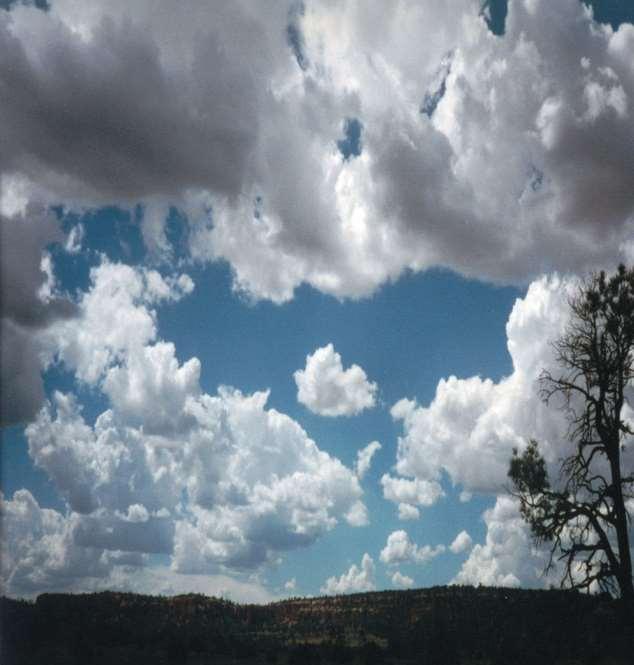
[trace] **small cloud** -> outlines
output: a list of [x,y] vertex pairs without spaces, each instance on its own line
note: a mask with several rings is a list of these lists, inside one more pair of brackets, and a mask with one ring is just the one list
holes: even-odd
[[414,413],[418,405],[415,400],[410,400],[406,398],[402,398],[391,407],[390,414],[394,420],[405,420]]
[[368,381],[364,370],[356,364],[344,370],[341,358],[331,343],[326,346],[318,349],[311,355],[307,355],[305,369],[296,371],[293,375],[298,388],[297,400],[314,413],[325,416],[351,416],[375,405],[375,397],[377,390],[377,384]]
[[468,503],[472,498],[472,493],[468,491],[462,491],[459,496],[459,499],[461,503]]
[[72,227],[69,233],[64,246],[65,251],[70,254],[78,254],[81,250],[85,232],[84,225],[80,223]]
[[414,580],[410,577],[406,575],[401,574],[400,571],[396,571],[391,579],[392,583],[395,587],[406,588],[411,588],[414,584]]
[[339,578],[333,577],[329,578],[319,591],[324,594],[333,595],[349,593],[370,591],[375,590],[376,586],[375,579],[375,565],[371,556],[367,552],[363,556],[360,568],[354,563],[350,568],[347,573],[342,574]]
[[403,530],[399,530],[389,534],[386,545],[380,553],[380,560],[387,565],[392,565],[404,563],[415,563],[423,565],[429,562],[434,558],[445,551],[444,545],[440,545],[433,547],[427,545],[423,546],[419,546],[411,541],[408,534]]
[[439,482],[417,479],[398,478],[385,473],[380,480],[383,488],[383,495],[386,500],[396,503],[399,507],[399,519],[417,519],[420,515],[417,506],[430,507],[444,494]]
[[364,448],[358,451],[357,456],[357,460],[355,466],[355,471],[358,478],[362,479],[369,470],[373,456],[377,451],[381,449],[381,444],[377,441],[373,441]]
[[417,507],[407,503],[398,503],[398,518],[402,521],[415,520],[420,518],[420,512]]
[[361,500],[357,500],[351,507],[349,511],[345,514],[345,518],[348,523],[349,524],[354,527],[359,527],[369,525],[369,520],[366,506]]
[[462,553],[470,549],[472,545],[472,539],[466,530],[462,530],[456,537],[452,543],[449,548],[453,554],[457,554]]
[[287,581],[284,585],[284,589],[288,591],[295,591],[296,589],[296,579],[294,576],[293,578]]
[[136,503],[129,506],[128,509],[127,514],[124,518],[127,522],[138,523],[147,522],[150,516],[147,510],[144,505]]

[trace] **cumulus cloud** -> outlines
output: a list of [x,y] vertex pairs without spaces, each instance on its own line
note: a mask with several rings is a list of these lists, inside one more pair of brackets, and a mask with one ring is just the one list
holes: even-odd
[[[74,253],[81,244],[80,226],[65,238],[47,211],[51,204],[80,211],[103,204],[143,205],[142,235],[151,252],[170,258],[165,220],[171,205],[186,214],[189,259],[228,261],[238,290],[251,297],[286,302],[302,282],[340,298],[365,296],[404,272],[442,266],[486,280],[524,282],[545,271],[578,272],[634,258],[631,113],[634,94],[634,26],[625,24],[616,30],[593,23],[589,10],[577,0],[511,2],[503,38],[493,37],[471,0],[385,5],[313,2],[301,13],[282,0],[260,11],[247,1],[215,6],[193,1],[186,14],[150,1],[97,3],[55,0],[47,13],[19,3],[0,13],[0,87],[14,91],[0,107],[0,206],[2,239],[2,421],[31,421],[44,401],[41,364],[60,361],[83,383],[103,391],[112,407],[90,424],[70,395],[53,395],[29,431],[31,455],[52,477],[86,535],[96,515],[111,521],[112,533],[170,522],[174,530],[174,575],[219,565],[248,567],[278,551],[308,543],[342,519],[356,525],[367,521],[356,475],[319,449],[295,422],[265,406],[265,394],[202,393],[198,359],[180,360],[174,347],[158,338],[155,307],[191,292],[191,279],[102,263],[91,275],[92,288],[74,304],[58,290],[46,248],[54,241]],[[553,278],[536,280],[515,307],[506,328],[513,373],[498,383],[481,377],[443,379],[427,408],[405,399],[391,411],[403,424],[395,476],[385,476],[384,496],[398,504],[400,518],[412,518],[441,496],[439,481],[444,473],[463,493],[500,491],[512,447],[538,437],[551,470],[564,449],[562,416],[539,403],[533,386],[540,369],[551,362],[547,343],[565,324],[566,282]],[[298,371],[306,383],[306,404],[327,415],[352,414],[374,405],[376,388],[356,365],[346,371],[333,347],[325,347],[325,366]],[[342,155],[339,149],[352,118],[360,129],[360,154]],[[263,469],[237,482],[246,449]],[[282,469],[277,476],[266,463],[269,445]],[[238,433],[243,425],[262,447],[256,451]],[[48,514],[45,529],[65,530]],[[179,505],[184,488],[191,505]]]
[[[151,249],[170,254],[163,227],[170,204],[187,213],[191,255],[202,260],[226,259],[234,269],[236,287],[257,298],[287,301],[302,282],[339,297],[366,295],[406,271],[442,266],[485,279],[522,282],[550,269],[577,271],[627,258],[632,252],[632,125],[629,120],[634,90],[632,25],[624,24],[617,31],[593,23],[590,12],[579,0],[511,2],[504,37],[494,37],[471,0],[375,6],[315,1],[298,13],[290,1],[273,2],[264,13],[243,1],[215,7],[193,1],[185,17],[166,2],[104,3],[55,0],[47,13],[19,4],[1,14],[0,31],[0,81],[14,93],[1,110],[2,173],[24,183],[25,195],[77,206],[145,203],[143,235]],[[339,152],[352,119],[361,130],[359,155]]]
[[[212,235],[220,252],[236,266],[239,285],[257,295],[282,300],[292,296],[292,285],[303,279],[319,289],[338,295],[364,295],[408,268],[419,270],[434,265],[449,266],[465,274],[499,280],[526,280],[546,269],[584,269],[625,257],[631,233],[631,155],[614,143],[619,135],[626,146],[632,135],[626,112],[633,92],[629,25],[616,32],[595,26],[583,6],[575,0],[553,6],[549,3],[512,3],[504,39],[493,38],[473,3],[448,3],[440,9],[430,3],[378,10],[349,5],[311,4],[300,21],[308,66],[303,74],[323,96],[325,88],[337,98],[352,88],[356,98],[355,112],[363,127],[361,156],[337,162],[329,152],[324,156],[314,188],[321,188],[321,202],[304,208],[312,214],[309,222],[296,215],[292,227],[277,207],[266,199],[257,225],[248,206],[240,211],[240,223],[223,213]],[[611,202],[604,205],[587,193],[600,183]],[[434,25],[435,40],[416,38],[416,32]],[[276,258],[282,258],[277,282],[268,276]],[[605,141],[614,145],[608,156],[593,147]],[[436,97],[434,111],[421,112],[429,95]],[[565,45],[557,36],[562,29],[573,36]],[[308,160],[322,147],[311,141]],[[259,276],[249,265],[270,266]],[[609,241],[604,234],[606,218],[612,233]],[[308,226],[320,216],[319,232]],[[581,58],[588,57],[592,64],[584,70]],[[330,263],[322,259],[330,250]],[[307,192],[294,190],[303,199]]]
[[451,544],[449,548],[452,553],[457,554],[465,552],[471,548],[472,544],[472,539],[466,530],[462,530],[456,537]]
[[161,595],[168,596],[184,594],[200,594],[228,599],[234,602],[266,604],[279,599],[256,579],[225,574],[199,575],[178,573],[166,566],[146,566],[128,571],[120,567],[114,569],[109,578],[108,586],[104,588],[151,595]]
[[85,548],[75,545],[73,538],[73,522],[55,510],[41,508],[29,491],[24,489],[16,492],[11,500],[4,500],[0,503],[2,514],[2,529],[1,554],[3,587],[7,593],[31,595],[36,592],[66,588],[70,580],[81,580],[86,583],[107,577],[110,571],[111,563],[101,550],[94,548]]
[[419,546],[412,542],[406,531],[402,530],[398,530],[391,533],[388,537],[386,545],[382,550],[380,554],[380,560],[387,565],[397,565],[403,563],[415,563],[423,565],[428,563],[434,558],[445,551],[444,545],[437,545],[435,548],[429,545]]
[[428,507],[434,504],[444,494],[439,482],[416,478],[412,479],[395,477],[385,473],[380,480],[383,490],[383,496],[387,500],[398,504],[399,520],[418,519],[420,513],[418,506]]
[[[186,275],[164,277],[155,270],[136,268],[120,263],[112,263],[103,257],[99,265],[90,270],[90,287],[79,299],[78,306],[81,322],[60,323],[50,331],[50,360],[62,362],[81,381],[95,386],[106,379],[106,390],[108,381],[107,372],[114,369],[118,362],[135,358],[140,364],[136,367],[140,372],[143,362],[139,359],[146,347],[157,339],[156,305],[176,301],[189,294],[194,287],[192,280]],[[130,376],[123,376],[115,371],[109,377],[119,387],[125,386],[129,395],[134,392],[134,386],[129,385]],[[146,358],[146,363],[154,362],[160,364],[169,354],[169,350],[163,347],[163,354],[156,350]],[[177,383],[184,379],[164,377]]]
[[503,492],[507,479],[508,463],[514,447],[522,448],[531,437],[539,440],[551,470],[556,473],[558,461],[568,449],[565,418],[561,412],[542,403],[538,394],[537,379],[544,368],[556,369],[550,343],[561,334],[568,320],[567,298],[575,287],[575,282],[555,277],[539,279],[530,285],[525,297],[516,301],[506,326],[508,350],[513,363],[513,373],[497,382],[479,377],[441,379],[429,407],[420,406],[411,400],[401,400],[391,409],[392,416],[403,423],[404,432],[398,442],[396,469],[410,487],[412,477],[416,482],[438,483],[444,473],[465,492]]
[[92,426],[83,419],[81,406],[73,395],[56,392],[25,431],[29,447],[29,453],[35,464],[46,472],[72,510],[87,516],[102,507],[127,515],[133,505],[139,504],[151,512],[175,505],[180,494],[173,475],[168,472],[173,460],[168,448],[137,430],[117,424],[115,413],[111,410],[103,411]]
[[[174,439],[164,434],[153,435],[120,421],[117,412],[109,409],[98,417],[93,427],[86,423],[73,396],[56,393],[53,401],[26,430],[31,458],[45,470],[77,516],[76,540],[85,546],[172,554],[174,571],[201,574],[224,568],[248,569],[270,560],[275,553],[307,545],[343,520],[356,527],[368,521],[356,475],[337,460],[319,450],[297,423],[281,413],[266,409],[267,392],[246,396],[227,388],[215,397],[204,395],[191,399],[185,408],[193,425]],[[189,500],[185,506],[181,501],[184,490]]]
[[355,464],[355,471],[358,478],[362,479],[366,474],[369,471],[372,459],[376,452],[381,449],[381,444],[377,441],[373,441],[357,453],[357,460]]
[[[556,370],[550,343],[562,333],[568,320],[567,300],[578,282],[554,277],[542,278],[531,284],[524,298],[516,301],[506,326],[507,344],[513,365],[513,373],[497,382],[479,377],[440,379],[432,402],[426,408],[404,398],[392,407],[392,416],[403,423],[404,431],[398,442],[396,469],[406,482],[439,482],[444,473],[461,489],[461,497],[477,492],[499,494],[495,508],[483,515],[488,527],[486,544],[474,546],[456,581],[460,583],[476,583],[503,585],[538,584],[536,570],[544,566],[541,557],[531,554],[529,534],[512,502],[505,496],[509,461],[514,447],[523,448],[531,437],[538,440],[553,479],[557,476],[559,460],[570,451],[565,417],[558,409],[544,405],[539,398],[537,380],[543,368]],[[449,548],[454,552],[466,551],[472,543],[460,534]]]
[[548,577],[543,575],[547,560],[543,551],[536,550],[532,545],[529,528],[521,517],[515,500],[507,496],[499,496],[496,501],[495,506],[484,513],[484,518],[487,528],[486,541],[484,545],[476,544],[452,583],[461,584],[514,587],[519,586],[545,586],[557,577],[554,573]]
[[349,593],[373,591],[376,587],[375,576],[375,565],[371,556],[366,552],[362,558],[360,568],[354,563],[347,572],[343,574],[338,578],[334,577],[330,577],[320,589],[321,594],[336,595]]
[[320,449],[292,418],[267,407],[268,391],[245,395],[233,388],[221,388],[215,396],[203,392],[198,384],[200,365],[196,357],[180,363],[173,345],[157,338],[155,304],[180,298],[193,287],[188,277],[161,277],[158,272],[105,262],[91,272],[91,288],[79,298],[79,316],[71,327],[62,321],[51,328],[48,344],[52,361],[63,362],[79,379],[102,390],[111,405],[91,423],[84,417],[81,405],[72,393],[55,392],[26,430],[30,456],[36,465],[45,471],[71,509],[74,545],[101,550],[169,554],[174,573],[213,574],[223,569],[249,570],[276,558],[282,552],[310,544],[341,521],[355,527],[369,521],[357,474]]
[[[51,11],[44,13],[20,6],[2,16],[0,39],[3,82],[17,92],[2,113],[4,154],[3,167],[10,171],[22,171],[57,191],[98,201],[176,194],[184,188],[207,185],[222,193],[237,194],[247,171],[247,160],[256,143],[259,99],[265,94],[269,59],[284,46],[269,43],[268,35],[241,9],[215,7],[214,12],[205,12],[203,3],[191,8],[186,19],[170,12],[152,10],[152,4],[143,2],[131,7],[115,2],[105,11],[95,2],[83,7],[73,1],[52,3]],[[244,38],[251,32],[250,47],[256,50],[237,58],[236,30]],[[257,51],[271,55],[258,59],[252,56]],[[222,31],[233,23],[232,35]],[[75,103],[70,107],[64,100],[71,96]]]
[[407,503],[398,503],[398,516],[399,520],[403,521],[412,520],[416,520],[420,518],[420,511],[417,507]]
[[[410,400],[400,400],[392,409],[392,416],[402,422],[404,431],[398,442],[396,469],[408,486],[413,482],[438,483],[444,474],[460,489],[461,500],[475,492],[498,495],[495,507],[483,515],[488,528],[486,545],[475,545],[457,580],[493,584],[538,584],[535,569],[540,569],[542,555],[531,553],[530,538],[514,503],[506,496],[508,483],[507,471],[513,448],[524,449],[529,439],[536,439],[545,458],[551,479],[556,483],[561,460],[573,452],[573,445],[568,437],[568,423],[559,403],[544,404],[539,397],[538,378],[544,369],[557,375],[559,369],[554,359],[551,342],[560,337],[569,321],[568,297],[575,293],[579,283],[576,278],[542,277],[531,284],[524,298],[516,301],[506,325],[507,343],[513,366],[512,373],[496,382],[479,377],[460,379],[454,376],[439,381],[434,398],[428,406],[421,406]],[[630,446],[625,446],[622,459],[625,470],[634,469],[634,457]],[[461,533],[451,546],[452,551],[461,551],[468,541]]]
[[244,397],[240,393],[223,391],[218,400],[206,396],[191,406],[199,427],[192,436],[190,475],[186,475],[190,495],[194,503],[191,519],[178,522],[176,531],[174,565],[177,570],[193,572],[206,569],[219,562],[237,567],[252,566],[267,560],[271,553],[308,545],[343,519],[355,527],[365,522],[365,509],[360,500],[362,493],[356,476],[338,460],[321,451],[296,422],[272,409],[265,411],[266,392]]
[[403,575],[400,571],[396,571],[392,576],[391,581],[394,586],[400,588],[410,588],[414,586],[414,580],[410,577],[406,575]]
[[186,575],[178,573],[165,566],[149,566],[147,555],[136,552],[102,549],[92,544],[88,546],[83,545],[77,535],[78,518],[76,514],[64,515],[54,510],[41,508],[28,490],[18,490],[11,499],[0,501],[0,509],[2,537],[0,541],[0,576],[3,592],[11,596],[33,597],[45,591],[58,592],[81,592],[105,590],[122,590],[148,594],[172,595],[193,592],[216,596],[228,597],[239,602],[269,602],[275,599],[258,581],[241,579],[225,575]]
[[305,369],[295,371],[294,378],[298,389],[297,400],[315,413],[326,416],[348,416],[355,415],[366,409],[374,406],[377,385],[369,381],[363,369],[355,364],[344,370],[341,358],[331,343],[324,347],[318,348],[314,353],[307,356]]

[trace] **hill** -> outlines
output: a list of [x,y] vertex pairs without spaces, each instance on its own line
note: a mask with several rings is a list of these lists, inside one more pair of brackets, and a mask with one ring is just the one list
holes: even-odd
[[616,603],[605,597],[581,595],[573,592],[461,587],[437,587],[428,589],[366,593],[343,596],[291,599],[266,605],[239,605],[225,600],[196,595],[161,597],[112,592],[79,595],[43,594],[34,602],[2,598],[2,639],[0,659],[4,665],[96,665],[107,664],[198,665],[210,663],[266,663],[271,664],[352,663],[429,663],[435,665],[525,665],[630,664],[634,653],[631,622],[623,618]]

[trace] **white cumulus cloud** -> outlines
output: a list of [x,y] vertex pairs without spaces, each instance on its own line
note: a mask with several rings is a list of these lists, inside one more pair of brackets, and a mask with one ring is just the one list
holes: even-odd
[[215,396],[203,392],[199,384],[200,362],[195,358],[179,362],[174,345],[158,338],[155,305],[182,297],[193,288],[189,280],[105,261],[92,271],[90,289],[79,298],[79,314],[72,327],[61,321],[47,330],[50,362],[61,362],[83,381],[102,391],[110,406],[92,422],[87,419],[75,394],[55,391],[26,430],[30,457],[46,473],[68,505],[73,547],[111,552],[160,553],[170,556],[174,574],[217,574],[223,570],[249,570],[278,557],[279,553],[310,544],[340,522],[359,527],[369,522],[357,473],[320,449],[295,420],[267,406],[268,390],[247,395],[231,388],[221,388]]
[[392,576],[391,581],[394,586],[400,588],[410,588],[414,586],[414,580],[410,577],[401,573],[398,569]]
[[420,511],[417,507],[407,503],[398,503],[398,517],[400,521],[416,520],[420,518]]
[[501,496],[497,498],[495,506],[484,513],[484,520],[487,526],[487,534],[485,544],[476,544],[453,582],[457,584],[516,587],[521,586],[546,586],[555,579],[556,575],[549,577],[543,575],[547,560],[543,551],[536,550],[532,545],[530,531],[520,515],[515,501],[509,496]]
[[566,438],[566,423],[561,412],[542,403],[538,394],[537,379],[544,368],[555,368],[550,343],[561,334],[568,319],[567,298],[574,284],[556,277],[541,279],[531,284],[525,297],[516,301],[506,326],[508,348],[513,364],[513,373],[497,382],[477,376],[463,379],[453,376],[439,381],[434,398],[427,408],[409,400],[401,400],[392,409],[392,417],[403,422],[404,434],[399,437],[396,468],[408,484],[412,476],[417,482],[438,483],[444,472],[466,492],[503,492],[507,481],[508,464],[514,447],[522,447],[530,437],[541,441],[544,453],[555,471],[557,462],[568,445]]
[[346,573],[342,574],[339,578],[334,577],[330,577],[320,589],[321,593],[331,595],[372,591],[376,589],[375,572],[375,565],[371,556],[367,553],[364,553],[360,566],[353,564]]
[[429,545],[419,546],[412,542],[406,531],[402,530],[398,530],[393,532],[389,535],[385,546],[380,553],[380,560],[387,565],[397,565],[403,563],[414,563],[423,565],[428,563],[434,558],[445,551],[444,545],[437,545],[435,548]]
[[438,481],[415,478],[411,479],[392,476],[388,474],[384,474],[381,479],[381,483],[383,490],[383,496],[387,500],[398,504],[399,519],[405,520],[410,519],[417,519],[420,514],[418,506],[428,507],[434,504],[444,493]]
[[472,544],[472,538],[465,529],[457,535],[451,544],[449,548],[452,553],[457,554],[465,552],[471,548]]
[[[569,321],[569,297],[577,292],[578,278],[541,277],[530,285],[524,298],[517,299],[506,323],[507,346],[512,362],[512,372],[498,381],[477,376],[462,379],[454,376],[439,381],[434,398],[427,407],[405,398],[393,406],[392,416],[403,423],[403,434],[398,441],[396,469],[405,482],[439,482],[444,473],[460,490],[461,500],[476,492],[497,496],[495,507],[485,513],[484,518],[488,528],[486,544],[474,546],[457,579],[462,582],[511,585],[545,583],[538,574],[543,566],[542,555],[531,550],[531,538],[515,506],[507,494],[509,461],[514,447],[522,449],[530,439],[536,439],[545,458],[551,480],[556,482],[560,469],[560,461],[574,450],[568,436],[568,424],[561,404],[554,400],[548,406],[540,400],[538,379],[545,368],[557,376],[559,369],[553,355],[552,342],[561,336]],[[625,470],[634,468],[634,454],[630,446],[625,446],[622,459]]]
[[307,356],[305,369],[296,371],[293,375],[298,388],[297,400],[315,413],[326,416],[351,416],[374,406],[377,389],[376,383],[369,382],[362,368],[355,364],[344,370],[341,358],[331,343],[326,346],[316,349],[313,354]]

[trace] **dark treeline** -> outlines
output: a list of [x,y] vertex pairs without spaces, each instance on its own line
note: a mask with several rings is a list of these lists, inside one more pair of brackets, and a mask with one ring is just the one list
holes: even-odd
[[608,598],[561,591],[541,591],[462,587],[438,587],[424,590],[392,591],[307,599],[292,599],[267,605],[243,605],[199,595],[160,597],[110,592],[76,595],[42,594],[35,603],[3,598],[0,661],[5,665],[93,665],[110,664],[194,665],[212,663],[323,664],[417,663],[435,665],[522,665],[631,664],[633,651],[631,618],[623,616],[616,602]]

